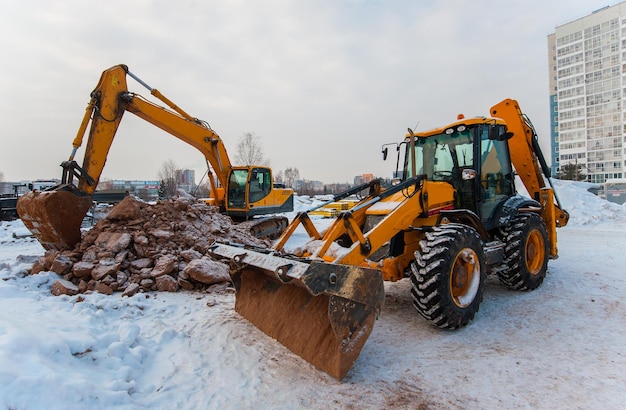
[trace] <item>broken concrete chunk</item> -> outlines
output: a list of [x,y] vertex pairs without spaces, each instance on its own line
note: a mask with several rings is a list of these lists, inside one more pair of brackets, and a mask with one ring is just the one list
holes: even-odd
[[95,285],[94,290],[96,292],[107,295],[111,295],[113,293],[113,289],[105,283],[99,282]]
[[176,279],[169,275],[164,275],[156,278],[156,286],[158,291],[175,292],[178,290],[178,283]]
[[134,294],[138,293],[141,288],[139,284],[135,283],[131,283],[124,291],[122,294],[122,296],[126,296],[130,297],[136,295]]
[[201,259],[193,260],[185,267],[184,271],[186,276],[199,282],[206,284],[212,284],[230,281],[230,276],[228,272],[228,268],[225,264],[211,260],[207,258],[203,258]]
[[168,254],[161,257],[157,260],[153,269],[151,273],[152,277],[157,277],[171,273],[177,267],[177,263],[178,259],[173,255]]
[[142,258],[134,260],[130,264],[129,269],[134,272],[138,272],[145,268],[151,268],[153,265],[153,260],[149,258]]
[[71,282],[63,279],[59,279],[52,285],[51,289],[51,293],[56,296],[65,295],[73,296],[79,293],[79,288]]
[[106,231],[99,234],[94,244],[99,248],[111,252],[115,254],[129,247],[131,243],[132,238],[130,234],[125,232],[118,232]]
[[85,278],[91,276],[91,273],[95,266],[94,263],[81,261],[74,264],[73,263],[72,271],[73,275],[78,278]]
[[57,255],[57,256],[53,261],[50,267],[50,271],[54,272],[62,276],[68,273],[72,270],[72,266],[73,264],[71,260],[68,256],[61,255]]
[[140,219],[142,215],[142,208],[144,203],[130,196],[127,196],[119,203],[112,209],[107,218],[113,221],[125,220],[129,220]]
[[116,263],[114,259],[106,259],[100,261],[94,268],[91,273],[92,278],[98,281],[108,275],[115,276],[118,270],[119,270],[120,264]]

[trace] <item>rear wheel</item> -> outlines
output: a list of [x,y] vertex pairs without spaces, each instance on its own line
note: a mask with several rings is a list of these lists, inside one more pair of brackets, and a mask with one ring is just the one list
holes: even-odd
[[498,272],[499,280],[511,289],[518,290],[533,290],[540,286],[546,275],[549,253],[547,231],[545,224],[539,215],[530,213],[519,213],[508,226],[500,229],[505,242],[505,254],[504,269]]
[[474,317],[482,300],[486,275],[483,245],[478,233],[470,227],[459,224],[447,224],[441,226],[433,227],[432,231],[425,233],[425,238],[420,241],[420,250],[415,252],[415,260],[412,264],[412,292],[414,306],[422,316],[438,327],[452,329],[466,326]]

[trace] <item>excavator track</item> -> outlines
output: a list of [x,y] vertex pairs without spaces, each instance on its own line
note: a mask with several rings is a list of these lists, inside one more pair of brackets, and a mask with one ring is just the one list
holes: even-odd
[[277,239],[281,235],[288,225],[288,218],[281,216],[270,216],[266,217],[256,218],[241,222],[238,225],[246,227],[249,229],[251,235],[257,238]]

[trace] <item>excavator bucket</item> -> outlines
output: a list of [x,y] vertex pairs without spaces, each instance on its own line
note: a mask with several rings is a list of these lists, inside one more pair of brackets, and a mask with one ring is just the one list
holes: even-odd
[[211,248],[212,255],[230,259],[230,274],[236,289],[235,310],[258,328],[319,369],[339,379],[343,378],[359,355],[373,328],[375,320],[384,300],[384,287],[381,272],[375,269],[325,263],[320,261],[306,261],[277,256],[259,250],[255,251],[231,245],[217,244]]
[[36,192],[29,192],[18,199],[16,208],[19,216],[25,225],[29,229],[46,250],[61,250],[72,249],[81,239],[80,227],[83,219],[92,203],[92,198],[88,195],[80,194],[72,185],[63,185],[50,191]]

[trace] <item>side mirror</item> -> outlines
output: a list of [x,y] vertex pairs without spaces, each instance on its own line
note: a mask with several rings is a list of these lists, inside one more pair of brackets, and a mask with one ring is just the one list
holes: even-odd
[[476,176],[476,171],[473,169],[463,169],[462,172],[462,180],[471,180],[475,178]]
[[514,135],[512,132],[505,132],[501,137],[502,140],[507,140],[511,139]]
[[515,135],[511,132],[505,131],[507,132],[500,132],[504,129],[498,126],[492,126],[489,128],[488,135],[488,139],[490,140],[499,141],[503,141],[508,140]]

